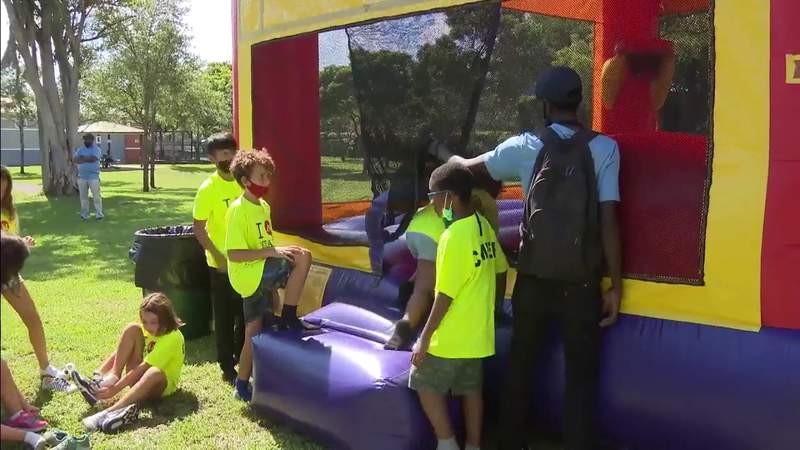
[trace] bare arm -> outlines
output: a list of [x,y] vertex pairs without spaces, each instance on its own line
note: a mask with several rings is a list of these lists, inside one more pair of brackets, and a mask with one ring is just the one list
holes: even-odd
[[617,216],[617,202],[610,201],[600,203],[600,216],[602,240],[604,253],[608,270],[608,274],[611,280],[611,289],[604,294],[603,302],[604,318],[601,322],[601,326],[608,326],[613,324],[616,320],[619,311],[622,292],[621,241],[619,230],[619,224]]
[[206,225],[207,221],[203,220],[195,220],[193,222],[193,229],[196,239],[205,250],[210,252],[219,266],[223,267],[226,262],[226,258],[222,253],[214,244],[211,240],[207,232]]
[[406,312],[410,323],[414,329],[423,322],[425,313],[427,313],[431,300],[434,296],[434,292],[436,273],[435,262],[421,259],[417,261],[417,268],[415,274],[413,291],[409,299]]
[[228,259],[233,262],[244,262],[261,260],[273,257],[287,258],[286,253],[282,253],[278,248],[268,247],[263,249],[253,250],[227,250]]
[[448,310],[452,302],[452,298],[440,292],[435,298],[432,310],[430,314],[417,344],[414,348],[412,356],[412,363],[418,366],[422,361],[427,353],[431,338],[433,334],[439,326],[441,322]]

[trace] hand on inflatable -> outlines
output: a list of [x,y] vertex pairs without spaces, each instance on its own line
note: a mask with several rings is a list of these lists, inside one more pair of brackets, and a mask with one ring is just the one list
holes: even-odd
[[420,366],[426,355],[427,354],[430,342],[424,339],[419,339],[412,349],[412,356],[411,361],[414,366]]
[[23,237],[23,239],[24,243],[25,242],[28,247],[34,247],[36,246],[36,242],[35,239],[30,236],[27,236]]
[[618,288],[612,288],[603,293],[603,314],[604,318],[600,321],[600,327],[607,327],[612,325],[616,322],[620,307],[621,297],[621,290]]

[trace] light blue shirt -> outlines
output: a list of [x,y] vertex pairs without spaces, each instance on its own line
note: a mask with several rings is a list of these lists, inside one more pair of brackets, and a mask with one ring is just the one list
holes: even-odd
[[406,232],[406,243],[412,255],[416,259],[429,261],[435,263],[438,249],[438,244],[428,236],[422,233],[412,232]]
[[100,148],[93,144],[91,147],[82,146],[76,149],[73,155],[73,158],[80,156],[96,156],[97,161],[90,163],[84,163],[78,164],[78,178],[88,180],[99,180],[100,176],[100,160],[102,156],[102,152]]
[[[535,162],[543,144],[539,138],[533,134],[527,132],[508,139],[486,154],[485,165],[492,178],[499,181],[521,181],[524,192],[528,192],[532,179],[532,173]],[[599,202],[612,201],[620,201],[619,185],[618,180],[619,176],[620,160],[618,145],[614,140],[603,134],[599,134],[589,142],[589,146],[594,162]],[[560,124],[554,124],[550,126],[560,137],[565,139],[574,135],[575,130]]]

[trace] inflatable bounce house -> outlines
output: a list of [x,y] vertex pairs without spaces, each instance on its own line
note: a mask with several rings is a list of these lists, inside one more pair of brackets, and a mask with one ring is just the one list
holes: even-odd
[[[600,426],[604,438],[628,449],[699,449],[800,450],[800,146],[797,139],[800,109],[800,1],[788,0],[518,0],[482,2],[457,0],[233,0],[235,129],[241,148],[268,148],[279,169],[270,196],[278,240],[311,248],[315,259],[300,305],[307,320],[322,325],[321,331],[301,336],[269,331],[254,338],[254,408],[336,448],[402,450],[434,448],[435,440],[414,393],[406,388],[411,354],[382,348],[403,307],[398,290],[416,270],[403,238],[370,243],[364,213],[409,163],[416,168],[427,135],[445,139],[458,154],[474,156],[541,120],[541,106],[523,95],[540,70],[552,64],[569,64],[581,73],[585,83],[582,118],[619,143],[624,283],[623,313],[618,323],[605,332],[600,390]],[[362,201],[323,204],[321,159],[342,136],[354,136],[361,169],[353,177],[369,177]],[[562,417],[563,355],[556,339],[536,376],[532,426],[558,429]],[[523,192],[509,184],[498,197],[501,241],[512,260],[517,244]],[[487,363],[487,399],[496,399],[507,361],[510,328],[497,325],[497,355]],[[399,216],[382,223],[390,236]],[[515,277],[509,272],[509,293]]]

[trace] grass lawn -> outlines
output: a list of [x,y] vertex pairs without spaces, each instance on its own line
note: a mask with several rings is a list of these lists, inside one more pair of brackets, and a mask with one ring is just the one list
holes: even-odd
[[[104,222],[81,221],[78,197],[48,199],[40,194],[39,169],[27,168],[30,174],[22,175],[14,167],[16,201],[20,215],[22,232],[34,236],[38,242],[23,272],[45,326],[52,363],[58,366],[71,362],[88,374],[113,350],[122,326],[136,319],[141,292],[133,283],[133,263],[127,258],[134,231],[156,225],[190,223],[193,195],[201,182],[213,169],[210,165],[158,166],[156,174],[157,191],[141,193],[141,172],[137,170],[106,171],[102,175],[102,190],[106,218]],[[134,429],[115,435],[93,434],[92,441],[96,448],[139,448],[196,449],[223,448],[314,449],[319,447],[301,436],[256,417],[240,402],[233,399],[230,388],[222,383],[216,362],[213,335],[186,343],[186,359],[179,391],[168,399],[143,411],[140,421]],[[37,365],[23,323],[4,300],[1,307],[2,332],[2,355],[8,362],[18,384],[28,398],[32,399],[52,426],[73,433],[82,432],[80,420],[91,411],[79,394],[47,393],[38,391]],[[370,198],[369,179],[360,174],[360,162],[323,158],[323,197],[325,201],[342,201]]]

